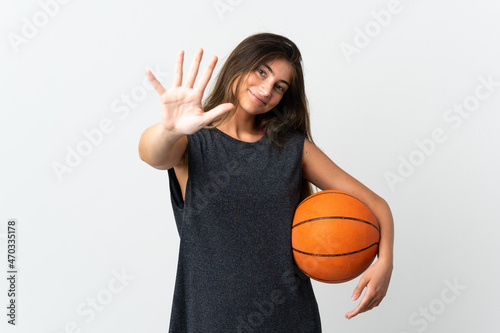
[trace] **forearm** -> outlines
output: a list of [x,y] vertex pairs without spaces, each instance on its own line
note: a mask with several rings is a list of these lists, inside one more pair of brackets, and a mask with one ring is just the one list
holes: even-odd
[[141,159],[153,167],[161,169],[168,169],[174,166],[179,160],[181,155],[180,152],[173,149],[175,145],[183,135],[174,133],[165,129],[160,122],[157,124],[152,126],[145,130],[142,135],[139,144],[139,155]]
[[379,305],[382,300],[386,295],[390,281],[393,268],[393,254],[394,228],[392,214],[388,205],[383,199],[373,194],[369,203],[370,208],[379,222],[381,235],[379,244],[378,261],[370,266],[361,278],[352,295],[351,299],[356,300],[360,297],[365,287],[367,288],[365,294],[356,308],[346,314],[346,318],[350,319],[361,313],[369,310]]
[[381,236],[380,239],[378,255],[378,260],[384,261],[388,264],[393,265],[393,256],[394,234],[394,226],[393,217],[390,209],[386,201],[381,198],[378,201],[377,205],[372,209],[379,223]]

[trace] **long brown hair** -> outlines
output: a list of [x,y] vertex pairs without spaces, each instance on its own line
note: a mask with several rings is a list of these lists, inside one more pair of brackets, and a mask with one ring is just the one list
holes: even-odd
[[[283,36],[271,33],[260,33],[249,36],[245,39],[232,51],[219,72],[212,90],[203,103],[203,110],[210,110],[223,103],[232,103],[236,107],[231,111],[226,113],[215,119],[207,128],[213,128],[231,118],[238,106],[237,94],[241,85],[250,73],[256,70],[262,65],[277,59],[283,59],[289,62],[293,69],[290,85],[277,106],[266,113],[257,115],[255,119],[255,125],[264,131],[271,143],[278,147],[282,147],[287,134],[293,131],[300,132],[313,143],[311,134],[308,104],[305,92],[301,54],[294,42]],[[303,178],[301,200],[313,193],[311,184]],[[233,93],[233,86],[236,81],[236,88]]]

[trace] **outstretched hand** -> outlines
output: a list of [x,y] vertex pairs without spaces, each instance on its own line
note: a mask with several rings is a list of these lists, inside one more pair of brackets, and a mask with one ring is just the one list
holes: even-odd
[[367,288],[365,293],[357,307],[345,315],[348,320],[360,313],[365,312],[379,305],[386,294],[392,273],[392,265],[379,260],[368,268],[362,276],[358,284],[353,293],[352,298],[353,301],[357,300],[365,287]]
[[205,112],[202,108],[202,100],[205,89],[210,79],[218,59],[213,56],[199,80],[198,84],[194,87],[200,64],[202,57],[203,51],[200,47],[197,51],[192,63],[186,79],[185,85],[182,87],[183,71],[184,51],[180,50],[178,54],[174,73],[173,84],[173,88],[166,90],[149,69],[145,72],[152,85],[159,95],[161,101],[162,123],[166,130],[186,135],[194,133],[206,125],[210,123],[217,117],[234,108],[233,104],[229,103],[222,104],[209,111]]

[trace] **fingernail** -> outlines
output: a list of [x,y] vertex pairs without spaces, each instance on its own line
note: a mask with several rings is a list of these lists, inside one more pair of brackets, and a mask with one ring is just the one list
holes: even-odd
[[356,298],[359,296],[355,294],[354,293],[351,297],[351,301],[352,299],[353,301],[357,299]]

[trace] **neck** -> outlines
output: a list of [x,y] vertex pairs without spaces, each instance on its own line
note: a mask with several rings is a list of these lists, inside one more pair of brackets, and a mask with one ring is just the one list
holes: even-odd
[[255,116],[247,113],[241,110],[237,109],[233,116],[228,120],[218,126],[217,127],[224,132],[236,138],[241,139],[249,138],[250,139],[257,135],[261,136],[259,129],[255,125]]

